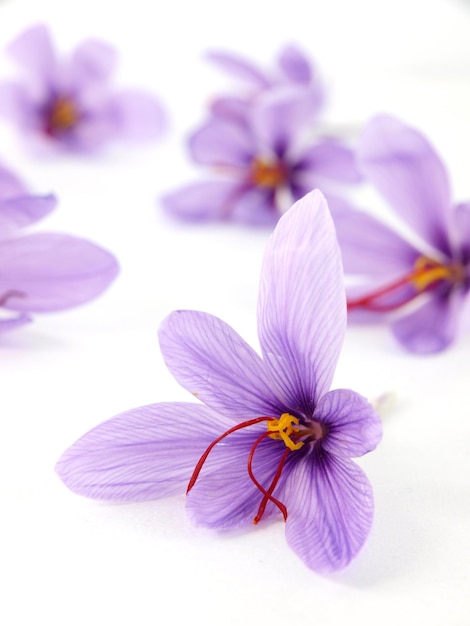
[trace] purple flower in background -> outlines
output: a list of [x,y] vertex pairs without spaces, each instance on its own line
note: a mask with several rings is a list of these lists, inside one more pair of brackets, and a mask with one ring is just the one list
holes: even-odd
[[28,139],[35,138],[71,151],[94,151],[113,139],[152,139],[160,134],[164,126],[164,114],[160,103],[153,97],[141,91],[113,89],[110,80],[116,64],[116,51],[105,43],[92,39],[82,42],[67,59],[59,58],[54,48],[49,31],[45,25],[37,25],[22,33],[10,46],[8,52],[25,73],[24,80],[20,82],[7,82],[0,84],[0,113],[13,121]]
[[311,138],[312,124],[316,113],[314,97],[308,92],[294,87],[270,92],[263,95],[241,115],[215,115],[189,138],[191,155],[197,163],[212,167],[218,177],[211,180],[197,182],[166,195],[162,200],[164,208],[172,215],[191,220],[232,220],[250,224],[275,224],[281,215],[294,202],[316,187],[321,188],[332,205],[342,204],[341,196],[342,186],[360,181],[353,151],[335,138]]
[[215,115],[230,116],[244,116],[250,106],[259,96],[271,91],[294,87],[309,93],[313,111],[317,116],[325,103],[325,90],[314,63],[299,49],[291,44],[284,47],[277,57],[275,67],[269,70],[264,70],[251,61],[243,58],[234,53],[223,51],[212,51],[207,54],[206,58],[217,65],[224,71],[238,79],[242,86],[242,91],[230,96],[218,96],[212,100],[211,109]]
[[19,236],[16,231],[39,220],[53,210],[56,204],[55,197],[51,195],[39,196],[31,195],[20,180],[0,164],[0,333],[32,320],[29,314],[56,311],[80,305],[99,295],[114,279],[118,271],[117,262],[111,254],[88,241],[69,235],[54,233],[35,233]]
[[470,323],[470,203],[453,205],[447,172],[437,153],[420,133],[390,116],[380,115],[368,123],[358,144],[358,161],[365,178],[371,182],[390,204],[399,217],[414,231],[414,238],[401,234],[364,212],[355,210],[342,211],[334,215],[346,273],[360,275],[367,281],[356,287],[347,300],[352,319],[366,315],[391,318],[393,334],[410,351],[418,353],[430,353],[442,350],[452,342],[460,325]]
[[229,326],[214,316],[196,311],[175,311],[163,322],[158,335],[166,364],[179,383],[204,403],[159,403],[128,411],[91,430],[66,451],[57,464],[58,474],[70,489],[85,496],[119,502],[152,499],[179,493],[188,485],[187,509],[193,522],[210,528],[231,529],[259,523],[261,519],[282,516],[286,522],[287,542],[310,568],[324,573],[345,567],[361,548],[369,532],[373,514],[373,491],[363,471],[350,459],[374,449],[381,437],[381,423],[371,405],[361,395],[345,389],[329,391],[344,335],[346,319],[346,304],[340,254],[327,204],[318,190],[296,203],[279,222],[267,246],[261,276],[258,309],[258,328],[262,358]]

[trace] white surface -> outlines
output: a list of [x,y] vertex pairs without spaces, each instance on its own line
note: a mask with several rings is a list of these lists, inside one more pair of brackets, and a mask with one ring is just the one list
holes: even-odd
[[[155,203],[156,195],[196,176],[184,155],[183,135],[202,119],[204,101],[227,84],[218,72],[204,65],[200,54],[208,47],[225,46],[266,62],[285,41],[297,41],[315,57],[332,86],[331,121],[359,123],[380,109],[392,112],[427,132],[452,170],[457,198],[470,197],[470,84],[470,3],[439,0],[398,0],[394,2],[293,0],[279,4],[257,0],[179,2],[84,0],[79,2],[11,0],[0,4],[0,48],[36,19],[48,21],[64,50],[91,33],[115,43],[121,51],[120,83],[147,87],[162,95],[174,122],[164,142],[151,147],[129,147],[92,160],[73,158],[38,162],[27,153],[3,123],[0,128],[0,155],[39,192],[53,190],[61,197],[57,212],[37,227],[83,234],[114,251],[122,264],[122,276],[100,300],[68,313],[37,317],[35,324],[0,339],[0,470],[2,510],[0,520],[1,623],[10,626],[44,623],[50,625],[250,624],[385,625],[397,623],[456,626],[470,625],[470,419],[468,397],[470,336],[464,337],[445,354],[419,359],[403,352],[385,328],[349,328],[335,382],[373,397],[388,389],[397,392],[397,404],[384,417],[384,440],[377,450],[360,461],[375,487],[376,519],[367,546],[346,571],[323,578],[309,571],[285,545],[283,524],[261,525],[249,532],[227,536],[190,527],[184,512],[184,497],[135,505],[115,506],[91,502],[69,493],[55,476],[52,468],[61,451],[92,426],[125,409],[153,402],[190,399],[164,368],[155,333],[161,320],[174,308],[196,308],[220,315],[256,346],[255,315],[258,274],[267,232],[228,226],[191,227],[164,219]],[[4,57],[0,61],[0,76],[7,76],[11,70]]]

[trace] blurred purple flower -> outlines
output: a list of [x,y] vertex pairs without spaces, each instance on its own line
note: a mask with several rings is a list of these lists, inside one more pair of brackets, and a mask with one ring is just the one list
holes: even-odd
[[220,176],[216,179],[194,183],[163,196],[162,204],[170,214],[190,220],[232,220],[250,224],[275,224],[281,215],[294,202],[316,187],[321,188],[332,205],[342,205],[341,194],[343,185],[356,183],[360,180],[353,151],[335,138],[311,138],[312,124],[316,115],[315,100],[310,92],[293,87],[265,93],[241,115],[214,115],[190,137],[190,153],[197,163],[213,167]]
[[351,319],[365,317],[369,319],[376,317],[390,319],[394,335],[410,351],[418,353],[430,353],[442,350],[452,342],[460,325],[470,324],[470,203],[453,205],[447,172],[437,153],[422,135],[393,117],[380,115],[368,123],[358,144],[358,161],[366,179],[370,181],[390,204],[392,208],[413,232],[403,235],[366,213],[358,210],[344,210],[334,215],[346,273],[360,275],[366,280],[366,284],[356,285],[348,300]]
[[232,116],[243,116],[258,97],[270,91],[294,87],[309,93],[313,113],[318,116],[324,105],[326,96],[324,87],[314,63],[298,48],[294,45],[290,44],[281,49],[274,68],[267,70],[260,68],[256,64],[233,53],[224,51],[211,51],[206,54],[206,58],[217,65],[224,71],[238,79],[243,85],[236,95],[220,96],[214,98],[211,104],[211,110],[215,115]]
[[25,73],[24,81],[20,82],[5,82],[0,85],[0,113],[13,121],[28,139],[34,138],[70,151],[85,152],[96,150],[111,140],[118,139],[138,140],[156,138],[164,128],[164,114],[161,105],[152,95],[136,90],[114,90],[109,81],[116,64],[116,51],[105,43],[93,39],[83,41],[67,59],[59,58],[55,50],[49,31],[45,25],[39,24],[25,31],[10,46],[8,52]]
[[281,514],[286,522],[287,542],[310,568],[322,572],[344,568],[363,546],[373,518],[373,491],[363,471],[349,459],[374,449],[381,437],[381,423],[369,402],[351,390],[328,391],[340,351],[346,323],[346,304],[340,254],[327,204],[318,190],[301,200],[282,217],[267,246],[261,276],[258,310],[258,327],[262,358],[229,326],[210,314],[193,311],[175,311],[163,322],[158,335],[166,364],[179,383],[204,403],[165,403],[140,407],[117,416],[87,433],[66,451],[57,464],[58,474],[70,489],[88,497],[119,502],[152,499],[179,493],[188,485],[187,509],[193,522],[210,528],[227,529],[242,527]]
[[11,172],[0,164],[0,333],[32,320],[29,314],[56,311],[80,305],[99,295],[114,279],[118,271],[117,262],[111,254],[88,241],[73,236],[55,233],[36,233],[25,235],[17,235],[17,230],[38,221],[55,208],[56,200],[53,195],[37,196],[29,194],[22,182]]

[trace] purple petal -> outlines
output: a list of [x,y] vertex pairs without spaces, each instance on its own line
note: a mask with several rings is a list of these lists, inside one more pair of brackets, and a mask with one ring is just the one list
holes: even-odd
[[371,526],[373,515],[373,495],[371,486],[363,471],[349,459],[341,459],[323,450],[321,454],[304,456],[301,461],[294,466],[288,477],[284,490],[288,513],[286,528],[286,538],[290,546],[308,567],[320,573],[332,572],[344,568],[354,558],[364,544]]
[[454,256],[462,256],[461,260],[470,267],[470,202],[466,203],[457,204],[454,210],[454,216],[455,230],[454,237],[456,241],[459,252]]
[[179,383],[203,402],[218,412],[232,418],[238,422],[260,416],[273,416],[280,415],[282,407],[272,392],[262,360],[248,344],[228,325],[216,317],[205,313],[194,311],[175,311],[163,321],[159,331],[160,346],[166,365]]
[[427,354],[442,351],[452,343],[457,332],[459,321],[459,317],[463,299],[463,293],[456,290],[451,294],[447,286],[444,294],[435,294],[424,304],[411,313],[405,315],[392,324],[392,329],[395,336],[402,345],[412,352],[420,354]]
[[462,300],[460,316],[459,331],[463,333],[470,333],[470,290],[467,290]]
[[184,492],[197,462],[210,443],[229,427],[222,417],[215,414],[207,408],[197,404],[183,403],[160,403],[137,408],[123,413],[101,424],[83,436],[62,455],[56,466],[57,473],[68,488],[77,493],[92,498],[118,502],[146,500],[164,497]]
[[345,272],[349,274],[360,274],[372,276],[388,275],[395,276],[404,275],[412,271],[414,263],[421,253],[394,231],[371,215],[351,208],[332,212],[338,240],[341,250]]
[[222,51],[210,51],[204,56],[210,61],[218,65],[222,70],[226,71],[234,76],[247,82],[252,86],[259,89],[270,87],[270,82],[264,73],[252,63],[234,54]]
[[[250,479],[247,467],[250,451],[256,439],[266,428],[262,426],[256,426],[248,433],[231,434],[212,450],[193,489],[189,493],[187,499],[187,511],[192,522],[196,525],[226,530],[252,525],[264,495]],[[282,456],[286,448],[282,442],[265,439],[257,446],[253,459],[253,474],[260,484],[267,488],[273,479]],[[264,520],[274,516],[282,518],[279,508],[270,501],[262,518]],[[274,498],[281,489],[289,472],[286,468],[274,493]]]
[[309,173],[314,179],[309,187],[314,188],[313,182],[321,178],[337,181],[346,184],[353,184],[359,182],[361,178],[358,168],[354,151],[346,145],[341,144],[334,140],[323,140],[304,153],[296,165],[297,175],[302,177],[303,184],[307,184]]
[[197,163],[215,166],[232,166],[236,168],[242,168],[241,173],[251,161],[255,155],[255,147],[252,138],[244,124],[238,122],[233,119],[228,119],[217,117],[211,119],[189,137],[189,146],[192,157]]
[[449,183],[446,169],[434,149],[420,133],[406,126],[390,116],[382,115],[371,120],[365,128],[358,145],[358,157],[360,166],[366,177],[371,181],[390,203],[395,211],[426,241],[446,254],[450,251],[448,237],[451,200]]
[[249,126],[249,119],[251,108],[251,103],[235,97],[220,97],[213,100],[210,104],[210,111],[214,116],[218,116],[232,120],[237,123]]
[[305,137],[304,136],[311,126],[318,112],[316,106],[315,99],[309,91],[302,88],[291,86],[286,86],[269,92],[262,96],[253,108],[252,115],[252,121],[254,133],[260,145],[265,149],[279,156],[283,156],[287,150],[294,150]]
[[161,200],[163,207],[168,213],[181,218],[197,221],[214,220],[223,220],[231,217],[234,202],[244,193],[244,189],[238,182],[224,181],[205,181],[194,183],[166,195]]
[[109,141],[116,138],[120,133],[119,123],[117,117],[106,107],[98,107],[88,111],[86,116],[69,132],[54,138],[60,147],[71,152],[92,152],[98,150]]
[[0,199],[0,233],[2,237],[13,232],[17,229],[30,225],[41,219],[55,208],[57,201],[54,195],[50,194],[43,196],[38,196],[28,195],[13,197],[6,199]]
[[116,67],[117,55],[116,51],[113,47],[102,41],[91,39],[87,39],[79,44],[72,54],[69,63],[69,78],[71,87],[79,90],[89,88],[90,85],[101,84],[105,83],[109,78]]
[[0,294],[15,292],[3,307],[16,311],[45,312],[73,307],[88,301],[100,294],[111,283],[118,273],[118,266],[114,257],[107,251],[86,240],[67,235],[39,233],[0,241],[0,266],[2,270],[0,278]]
[[275,204],[274,195],[271,190],[263,188],[254,188],[250,185],[226,180],[219,181],[207,181],[194,183],[167,195],[162,198],[162,204],[166,211],[178,217],[194,221],[221,220],[229,220],[255,226],[274,226],[281,214]]
[[38,24],[21,33],[10,45],[7,52],[33,76],[37,77],[45,84],[50,85],[54,77],[56,69],[56,56],[52,40],[47,26],[43,24]]
[[[325,188],[322,192],[326,198],[328,206],[333,217],[337,213],[346,209],[350,210],[351,205],[349,200],[343,195],[341,190],[335,185],[331,185],[323,181],[322,183]],[[310,186],[303,194],[303,196],[313,190]]]
[[276,384],[276,392],[280,394],[287,406],[308,412],[312,411],[321,396],[329,389],[343,340],[346,323],[346,302],[340,253],[333,225],[324,196],[317,190],[297,202],[280,220],[267,246],[261,276],[258,306],[258,330],[264,359]]
[[10,170],[1,164],[0,165],[0,199],[8,198],[26,194],[27,193],[27,189],[23,182]]
[[119,92],[113,97],[109,104],[109,109],[110,113],[116,120],[116,125],[119,134],[122,138],[135,141],[149,140],[159,136],[163,131],[166,125],[166,116],[160,102],[154,97],[144,92],[133,90]]
[[368,400],[351,390],[339,389],[327,393],[320,400],[313,415],[313,419],[317,420],[326,426],[328,431],[323,441],[323,448],[333,454],[345,457],[355,457],[360,456],[374,449],[380,441],[382,436],[382,426],[381,421],[376,412]]
[[23,325],[32,321],[31,317],[25,313],[20,313],[12,317],[5,318],[1,317],[0,320],[0,334],[7,332]]
[[263,227],[264,226],[273,227],[279,219],[281,212],[277,205],[275,192],[272,189],[260,187],[251,187],[247,185],[239,195],[232,201],[232,212],[231,219],[240,223]]
[[310,180],[308,185],[302,184],[300,177],[291,172],[289,183],[292,199],[291,204],[295,201],[300,199],[315,189],[320,189],[326,200],[331,214],[345,210],[350,210],[351,204],[345,197],[341,195],[341,191],[334,181],[327,181],[318,177],[317,184],[312,184],[315,179],[313,175],[309,176]]
[[281,52],[278,59],[279,66],[288,79],[294,82],[307,84],[312,80],[313,76],[312,67],[310,62],[303,52],[293,45],[287,45]]
[[1,115],[11,120],[23,130],[28,131],[28,130],[37,129],[39,117],[37,107],[27,90],[22,85],[10,82],[0,83],[0,115]]

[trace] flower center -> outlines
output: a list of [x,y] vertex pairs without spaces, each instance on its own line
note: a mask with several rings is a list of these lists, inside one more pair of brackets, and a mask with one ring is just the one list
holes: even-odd
[[286,183],[288,173],[286,165],[282,162],[261,158],[255,158],[251,165],[251,179],[255,186],[264,187],[274,189]]
[[453,285],[457,285],[463,283],[465,279],[465,269],[463,265],[458,263],[443,264],[429,257],[422,255],[416,259],[412,271],[394,282],[371,293],[356,299],[347,300],[348,310],[357,309],[364,309],[377,312],[387,312],[397,309],[411,301],[421,294],[435,289],[445,281]]
[[418,291],[425,291],[428,287],[436,284],[443,279],[455,284],[462,282],[465,276],[465,272],[464,267],[460,264],[455,263],[447,265],[440,264],[432,259],[423,255],[419,257],[415,262],[415,275],[411,281]]
[[[237,431],[263,422],[267,422],[267,430],[259,435],[254,442],[248,454],[247,469],[250,479],[261,492],[263,496],[253,523],[257,524],[261,519],[269,501],[276,505],[282,513],[285,521],[287,517],[287,510],[284,504],[274,497],[273,493],[281,477],[285,462],[290,452],[299,450],[307,442],[314,442],[327,434],[322,425],[313,421],[311,427],[301,425],[299,419],[287,413],[282,413],[279,419],[264,416],[245,421],[232,427],[212,442],[205,451],[197,463],[187,487],[187,494],[192,489],[207,458],[212,449],[224,438]],[[270,484],[267,488],[260,484],[253,473],[253,462],[255,453],[258,447],[266,438],[283,442],[286,448],[282,455]]]
[[298,427],[299,419],[287,413],[283,413],[279,419],[272,419],[267,422],[267,435],[272,439],[282,440],[289,450],[299,450],[304,444],[302,441],[292,442],[291,435],[299,434],[300,430]]
[[48,135],[55,135],[63,133],[75,126],[79,118],[79,113],[75,104],[72,99],[66,96],[58,96],[47,110],[46,119],[45,130]]

